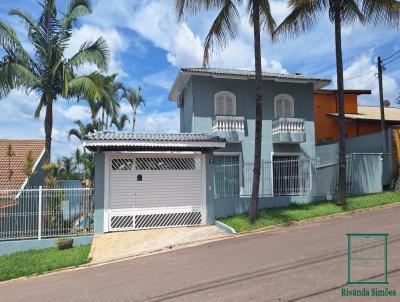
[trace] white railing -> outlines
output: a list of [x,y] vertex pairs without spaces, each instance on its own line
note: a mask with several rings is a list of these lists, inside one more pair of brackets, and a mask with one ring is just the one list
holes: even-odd
[[280,118],[272,122],[272,132],[273,134],[286,133],[303,133],[305,132],[305,128],[304,124],[305,120],[304,119],[294,118]]
[[214,121],[213,122],[213,130],[214,132],[219,131],[223,131],[221,132],[228,131],[232,131],[243,132],[244,130],[244,117],[232,116],[216,116]]
[[51,237],[70,236],[75,236],[93,234],[93,223],[94,189],[90,188],[46,188],[39,187],[35,188],[27,188],[22,190],[14,189],[0,190],[0,240],[35,239],[39,239]]

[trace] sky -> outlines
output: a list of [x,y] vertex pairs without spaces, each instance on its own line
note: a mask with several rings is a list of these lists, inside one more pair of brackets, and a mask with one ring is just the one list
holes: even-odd
[[[139,109],[135,130],[143,132],[179,132],[179,112],[175,103],[168,101],[168,93],[180,67],[192,67],[201,66],[204,39],[211,24],[216,15],[216,11],[207,12],[178,21],[173,10],[173,0],[93,0],[93,14],[80,18],[73,31],[73,35],[66,56],[71,57],[86,40],[94,40],[101,36],[106,39],[111,52],[108,73],[118,73],[118,79],[128,87],[136,88],[140,84],[146,104]],[[296,38],[272,43],[266,32],[262,36],[262,63],[263,71],[272,72],[291,73],[300,72],[305,74],[330,78],[333,82],[331,88],[335,87],[336,75],[335,62],[334,29],[327,16],[323,16],[314,29]],[[353,24],[342,29],[345,89],[372,89],[371,96],[360,96],[358,104],[378,106],[378,82],[376,74],[376,59],[379,54],[383,59],[400,49],[400,35],[398,30],[380,28],[376,29],[369,25]],[[43,125],[44,109],[39,119],[32,117],[38,102],[38,96],[31,93],[27,95],[24,91],[14,90],[6,97],[0,100],[0,138],[45,138]],[[58,99],[54,106],[53,151],[53,159],[62,156],[68,156],[82,144],[75,138],[68,139],[67,131],[73,127],[76,120],[89,121],[89,111],[85,102],[81,101]],[[210,67],[249,69],[254,69],[253,34],[245,7],[240,7],[241,24],[238,36],[222,51],[213,53],[210,62]],[[7,15],[10,8],[20,8],[29,12],[37,18],[41,12],[36,0],[0,0],[0,20],[11,26],[15,30],[27,51],[32,52],[33,48],[26,37],[25,26],[17,18]],[[384,97],[394,105],[400,91],[400,75],[397,71],[400,65],[400,60],[394,59],[384,71]],[[278,25],[289,12],[285,1],[270,0],[273,15]],[[123,101],[121,105],[121,113],[132,114],[129,105]],[[66,1],[59,0],[58,6],[59,11],[66,11]],[[88,65],[81,68],[80,73],[85,73],[94,70],[93,66]]]

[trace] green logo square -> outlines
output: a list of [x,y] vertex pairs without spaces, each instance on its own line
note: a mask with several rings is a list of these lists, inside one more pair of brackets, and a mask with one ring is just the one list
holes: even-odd
[[348,244],[348,261],[347,280],[347,284],[388,284],[387,275],[387,243],[389,234],[362,234],[353,233],[351,234],[347,234]]

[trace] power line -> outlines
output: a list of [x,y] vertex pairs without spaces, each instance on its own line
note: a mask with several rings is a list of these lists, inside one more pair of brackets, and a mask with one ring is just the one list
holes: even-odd
[[372,70],[366,73],[355,76],[350,78],[344,79],[346,81],[358,78],[369,74],[373,72],[377,73],[376,72],[375,70]]
[[382,63],[383,62],[391,58],[397,54],[400,53],[400,50],[397,51],[393,53],[393,54],[388,57],[384,59],[382,59]]
[[397,57],[396,57],[390,60],[390,61],[383,64],[383,67],[387,67],[385,66],[400,58],[400,56],[399,56]]

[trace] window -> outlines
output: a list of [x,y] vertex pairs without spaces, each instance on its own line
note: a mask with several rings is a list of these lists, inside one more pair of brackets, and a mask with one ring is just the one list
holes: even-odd
[[233,93],[226,91],[222,91],[215,94],[214,100],[215,104],[215,115],[236,115],[236,97]]
[[300,195],[299,159],[299,155],[273,155],[273,196],[283,196]]
[[215,198],[226,197],[240,196],[240,165],[239,156],[214,156],[214,194]]
[[274,100],[274,106],[275,118],[286,117],[294,117],[294,99],[289,95],[285,94],[281,94],[281,95],[276,96]]

